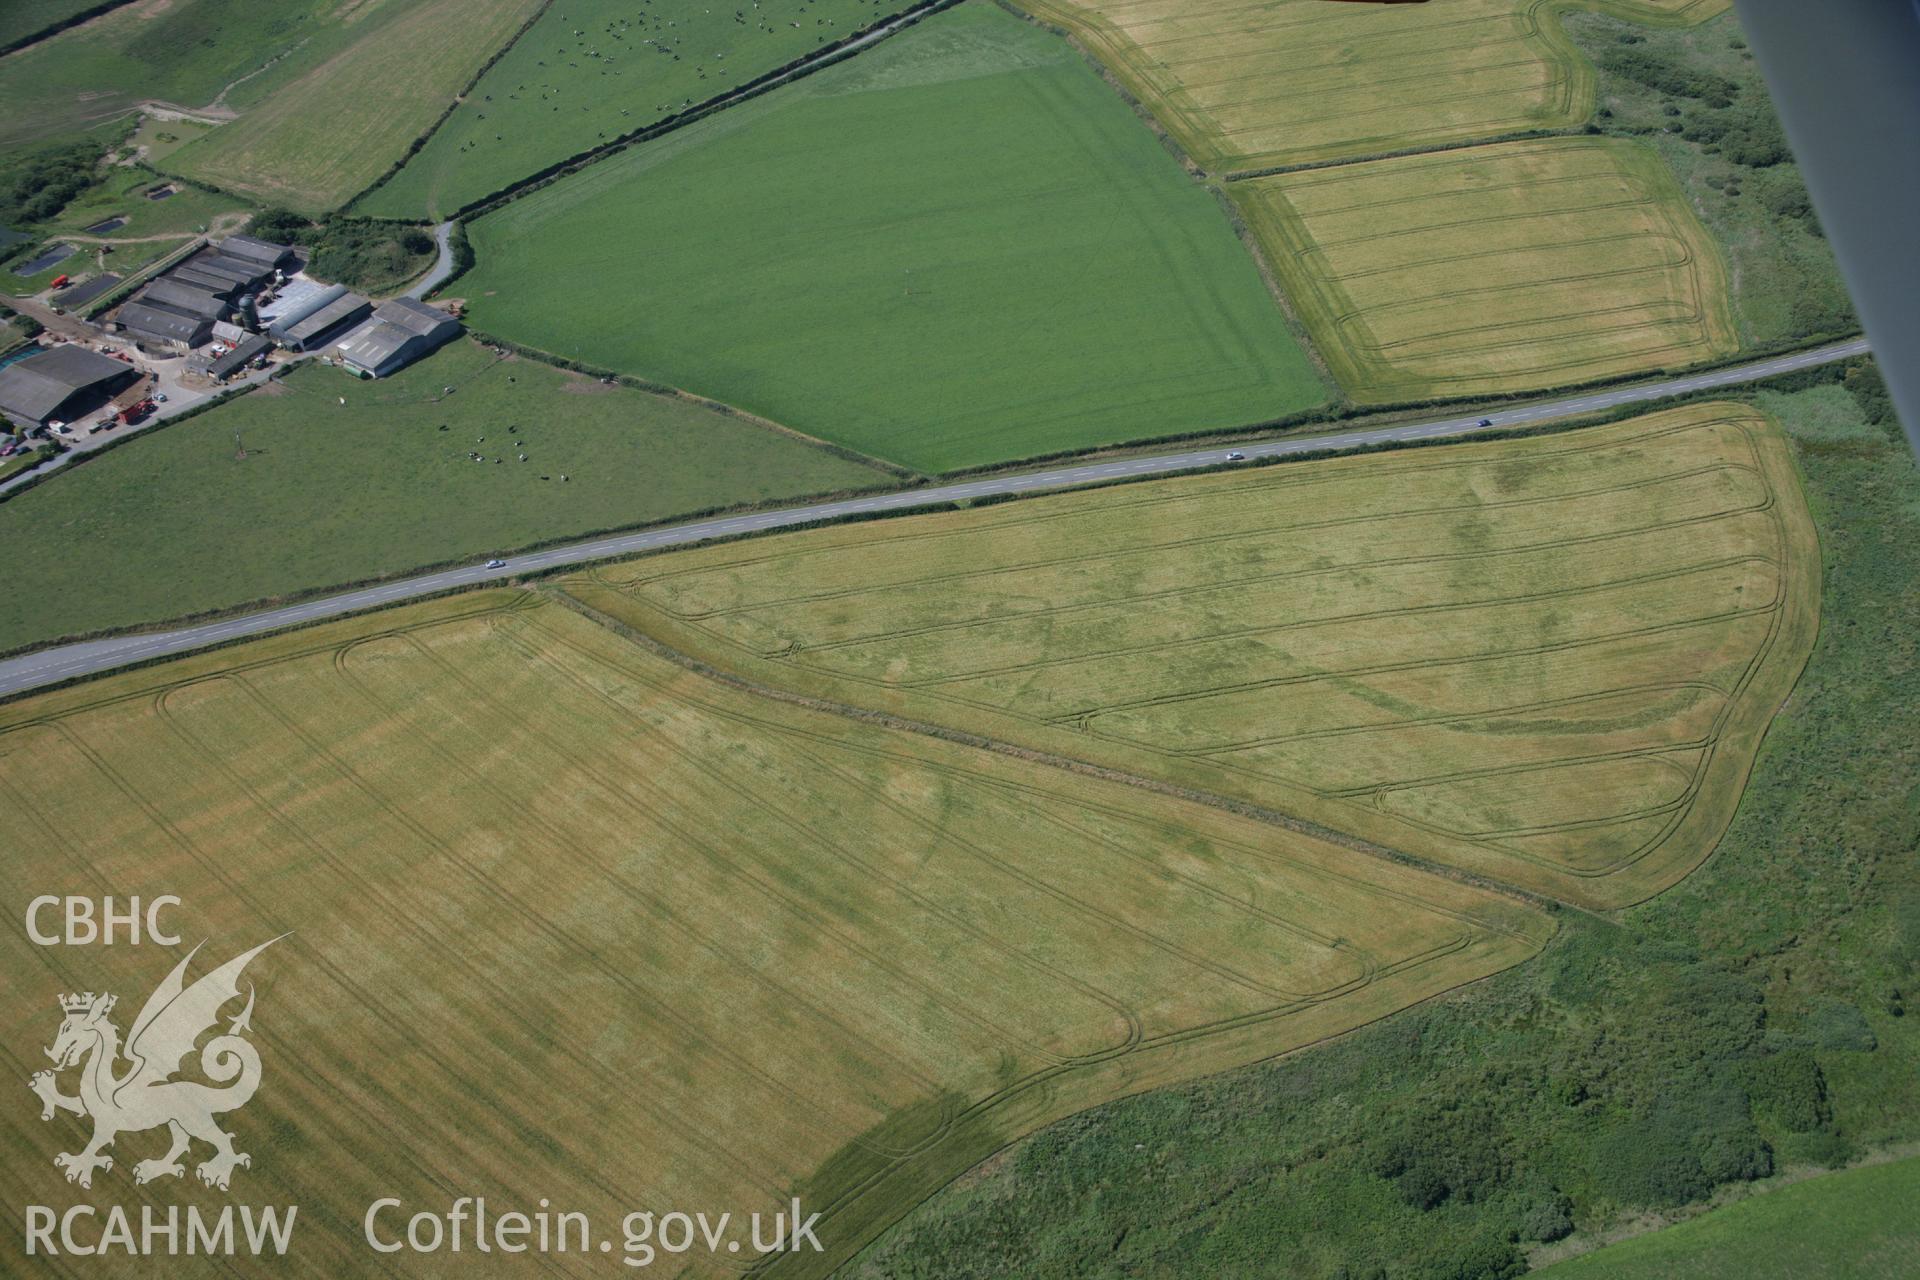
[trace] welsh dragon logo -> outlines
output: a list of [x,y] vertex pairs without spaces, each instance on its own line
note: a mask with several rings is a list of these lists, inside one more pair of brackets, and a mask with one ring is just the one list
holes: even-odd
[[[54,1044],[46,1052],[56,1067],[33,1075],[28,1085],[43,1102],[43,1122],[62,1110],[93,1119],[93,1135],[82,1151],[54,1157],[68,1181],[90,1189],[94,1170],[112,1171],[114,1159],[101,1153],[121,1134],[167,1126],[171,1148],[160,1158],[141,1160],[132,1168],[136,1184],[185,1174],[181,1160],[196,1139],[212,1146],[215,1154],[196,1165],[196,1175],[206,1185],[227,1191],[235,1167],[251,1166],[250,1155],[234,1150],[234,1136],[218,1127],[214,1117],[242,1108],[254,1095],[262,1077],[257,1049],[242,1036],[249,1030],[255,995],[249,984],[245,1008],[199,1050],[199,1070],[214,1085],[172,1078],[205,1032],[217,1025],[221,1008],[239,996],[238,979],[247,964],[277,938],[239,956],[187,986],[183,976],[199,947],[193,949],[147,999],[122,1046],[119,1030],[110,1019],[117,997],[89,992],[59,998],[64,1017]],[[79,1066],[78,1095],[61,1094],[56,1073]]]

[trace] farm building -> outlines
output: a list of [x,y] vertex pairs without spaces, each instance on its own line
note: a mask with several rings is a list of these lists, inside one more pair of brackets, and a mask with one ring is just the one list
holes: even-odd
[[259,263],[214,252],[204,252],[188,260],[181,269],[191,269],[198,274],[228,281],[232,288],[242,291],[253,291],[274,277],[274,269]]
[[347,369],[364,377],[378,377],[393,373],[438,348],[461,332],[461,324],[448,314],[415,299],[397,298],[381,304],[373,313],[373,318],[340,342],[339,350]]
[[349,292],[345,286],[337,285],[302,290],[297,298],[285,299],[273,309],[267,332],[281,345],[297,351],[313,350],[343,333],[348,326],[366,318],[373,306],[365,297]]
[[304,276],[296,275],[278,288],[269,299],[260,305],[258,313],[261,324],[270,332],[275,328],[293,324],[300,318],[325,305],[327,301],[344,291],[345,286],[328,285]]
[[248,363],[269,350],[270,342],[264,335],[252,334],[244,337],[229,351],[219,356],[198,356],[189,361],[188,369],[217,381],[223,381],[244,369]]
[[229,277],[202,272],[189,262],[165,274],[164,279],[187,285],[225,299],[230,299],[243,290]]
[[207,317],[195,315],[163,305],[134,301],[121,307],[115,318],[116,323],[143,347],[186,350],[202,345],[211,339],[213,321]]
[[78,345],[64,344],[0,369],[0,412],[23,427],[38,428],[54,421],[70,421],[88,413],[142,375],[130,364],[103,356]]
[[228,236],[218,247],[222,255],[261,264],[269,270],[289,269],[295,265],[296,253],[292,246],[270,242],[246,235]]
[[367,318],[373,309],[371,302],[363,296],[344,290],[338,295],[324,305],[283,328],[276,325],[275,339],[293,351],[310,351],[324,346]]
[[151,306],[156,305],[215,321],[223,320],[231,308],[226,301],[206,291],[168,277],[163,277],[148,285],[135,296],[135,301]]

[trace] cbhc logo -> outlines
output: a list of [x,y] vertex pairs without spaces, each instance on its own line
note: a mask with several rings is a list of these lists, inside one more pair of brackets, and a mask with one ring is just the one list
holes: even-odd
[[[161,909],[180,905],[180,898],[166,894],[147,901],[143,913],[141,897],[128,898],[124,910],[116,910],[116,899],[110,895],[97,900],[88,897],[44,895],[33,899],[26,912],[26,929],[31,941],[41,946],[115,944],[117,933],[124,933],[123,941],[135,945],[141,944],[143,922],[146,940],[165,946],[178,946],[181,938],[165,931],[160,921]],[[42,916],[54,911],[53,922],[63,927],[60,933],[44,933],[41,927]]]

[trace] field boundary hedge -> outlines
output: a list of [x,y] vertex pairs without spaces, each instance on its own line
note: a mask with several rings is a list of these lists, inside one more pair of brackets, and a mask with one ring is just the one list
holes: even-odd
[[117,9],[131,4],[135,0],[106,0],[0,46],[0,56],[4,56],[51,38],[65,31],[83,24]]
[[679,130],[726,109],[751,100],[784,85],[797,82],[911,28],[929,16],[956,6],[964,0],[921,0],[918,4],[870,25],[812,53],[766,73],[737,88],[567,158],[476,199],[446,214],[443,220],[460,220],[484,216],[511,202],[629,148]]
[[[1864,336],[1856,331],[1756,345],[1719,360],[1681,368],[1637,372],[1555,388],[1549,400],[1537,391],[1493,393],[1360,405],[1347,402],[1239,427],[1170,434],[1113,443],[1094,450],[1064,451],[941,474],[933,479],[943,481],[1025,469],[1037,464],[1076,459],[1093,459],[1170,444],[1216,441],[1223,443],[1303,426],[1326,425],[1330,427],[1379,420],[1386,422],[1412,414],[1436,411],[1467,411],[1478,407],[1538,403],[1546,405],[1586,392],[1634,386],[1739,367],[1775,356],[1791,355]],[[1679,402],[1694,393],[1682,393],[1629,408],[1645,408],[1645,404]],[[1755,379],[1750,385],[1763,385],[1786,373]],[[1739,387],[1716,389],[1732,395]],[[1490,438],[1493,432],[1478,433],[1475,438]],[[1839,357],[1822,368],[1843,363]]]
[[692,404],[808,445],[845,460],[870,467],[907,482],[926,482],[926,475],[889,460],[862,453],[849,447],[815,437],[725,402],[699,395],[681,388],[560,356],[479,330],[469,329],[468,333],[481,342],[549,366],[614,382],[632,389]]
[[[415,137],[400,157],[367,186],[344,201],[338,208],[343,212],[381,188],[394,178],[446,123],[487,73],[529,33],[534,25],[551,10],[555,0],[542,0],[541,4],[505,42],[485,61],[423,133]],[[379,221],[399,221],[391,219],[375,219]]]
[[[225,389],[175,416],[167,418],[147,428],[112,440],[94,449],[74,452],[70,461],[53,470],[34,476],[32,480],[0,494],[0,505],[8,502],[48,481],[138,440],[144,440],[194,418],[214,408],[245,395],[276,379],[295,366],[287,363],[262,382]],[[0,651],[0,658],[11,656],[24,650]]]

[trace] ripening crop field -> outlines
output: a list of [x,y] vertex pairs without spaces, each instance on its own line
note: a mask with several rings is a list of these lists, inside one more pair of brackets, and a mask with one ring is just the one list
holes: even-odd
[[1693,365],[1733,354],[1739,346],[1724,257],[1656,152],[1628,140],[1584,137],[1511,142],[1252,179],[1230,187],[1334,374],[1358,403],[1378,403],[1529,391]]
[[[366,1273],[360,1218],[379,1196],[443,1213],[454,1194],[487,1195],[494,1212],[543,1204],[588,1213],[601,1240],[633,1211],[768,1212],[800,1195],[827,1252],[792,1256],[766,1274],[821,1276],[932,1190],[1023,1132],[1106,1099],[1291,1050],[1527,958],[1553,931],[1549,919],[1507,898],[1168,796],[766,699],[698,676],[547,597],[496,590],[334,624],[39,696],[0,709],[0,904],[16,920],[38,893],[178,895],[183,947],[36,948],[15,928],[1,938],[0,1056],[23,1094],[0,1133],[0,1196],[59,1209],[106,1194],[129,1209],[174,1203],[175,1184],[133,1185],[128,1169],[164,1136],[126,1133],[89,1194],[63,1182],[52,1158],[84,1141],[75,1117],[39,1122],[23,1087],[57,1025],[56,994],[114,991],[124,1022],[187,946],[212,938],[203,966],[290,932],[248,970],[264,1081],[251,1105],[222,1118],[253,1165],[235,1172],[235,1200],[299,1206],[299,1245],[276,1268],[303,1277]],[[526,1259],[467,1251],[460,1274],[523,1275]],[[168,1274],[223,1275],[222,1259],[174,1258]],[[393,1275],[440,1274],[441,1259],[396,1256]],[[565,1275],[605,1265],[597,1254],[547,1259]],[[694,1274],[737,1275],[728,1256]]]
[[1192,180],[1069,43],[983,2],[939,14],[843,63],[542,188],[471,224],[478,265],[461,283],[475,327],[539,349],[709,395],[821,438],[930,473],[1144,438],[1264,422],[1324,403],[1328,394],[1215,197]]
[[437,220],[520,179],[725,93],[910,7],[910,0],[762,0],[754,5],[637,5],[631,0],[574,0],[549,9],[484,76],[443,125],[397,175],[355,206],[355,211],[378,217]]
[[1248,7],[1239,0],[1020,0],[1026,9],[1073,32],[1122,80],[1204,169],[1240,171],[1386,154],[1581,123],[1594,111],[1594,70],[1561,30],[1557,15],[1568,10],[1595,11],[1630,20],[1668,25],[1699,23],[1726,10],[1730,0],[1458,0],[1422,5],[1283,0]]
[[1761,737],[1801,671],[1816,632],[1820,566],[1816,535],[1779,425],[1748,405],[1714,402],[1569,434],[1313,462],[1044,498],[885,525],[850,526],[651,557],[575,578],[568,591],[706,661],[754,679],[1237,798],[1398,849],[1602,908],[1637,902],[1672,884],[1709,854],[1730,820]]

